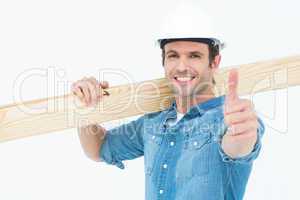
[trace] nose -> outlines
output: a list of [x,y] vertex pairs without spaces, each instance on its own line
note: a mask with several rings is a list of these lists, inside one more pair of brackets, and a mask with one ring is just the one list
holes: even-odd
[[188,68],[188,63],[186,59],[184,58],[180,58],[178,63],[177,67],[176,67],[178,71],[183,72],[181,71],[186,71]]

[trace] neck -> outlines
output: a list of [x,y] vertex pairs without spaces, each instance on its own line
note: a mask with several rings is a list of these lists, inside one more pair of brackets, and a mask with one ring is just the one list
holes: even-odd
[[190,108],[196,105],[206,101],[215,97],[215,95],[212,90],[208,90],[204,92],[203,92],[200,94],[193,96],[176,96],[175,99],[177,107],[177,111],[184,114],[187,113]]

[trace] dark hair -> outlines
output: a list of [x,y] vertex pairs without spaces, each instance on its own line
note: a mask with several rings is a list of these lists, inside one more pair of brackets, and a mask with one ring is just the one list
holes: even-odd
[[[219,47],[210,42],[205,44],[208,44],[209,54],[209,65],[211,65],[211,64],[217,55],[219,55]],[[163,45],[161,45],[162,53],[162,64],[164,67],[165,55],[165,51],[164,46],[166,43]],[[214,77],[212,81],[213,85],[217,84],[216,83]]]

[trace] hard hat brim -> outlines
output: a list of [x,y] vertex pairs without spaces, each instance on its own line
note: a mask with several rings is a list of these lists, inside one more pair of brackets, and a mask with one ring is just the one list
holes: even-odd
[[163,39],[159,39],[158,42],[161,49],[163,49],[166,44],[171,42],[180,41],[188,41],[204,43],[210,45],[214,46],[218,46],[220,51],[225,45],[218,40],[219,39],[211,38],[165,38]]

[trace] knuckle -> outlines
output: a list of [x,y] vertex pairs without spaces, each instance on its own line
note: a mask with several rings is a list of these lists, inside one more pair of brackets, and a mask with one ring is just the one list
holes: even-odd
[[243,112],[243,117],[247,119],[252,119],[253,117],[253,115],[251,111],[249,110],[247,110]]
[[94,90],[95,86],[94,88],[94,83],[93,85],[90,81],[86,81],[86,83],[87,87],[91,90]]
[[81,82],[80,81],[76,81],[76,82],[72,84],[72,88],[76,89],[80,87]]
[[256,130],[257,128],[258,127],[256,122],[254,121],[253,121],[250,126],[251,130]]
[[90,85],[94,88],[97,88],[97,83],[94,81],[89,81]]
[[104,81],[100,82],[100,84],[101,88],[105,88],[109,87],[109,83],[107,81]]
[[234,122],[234,114],[233,113],[226,115],[224,118],[225,122],[230,125]]
[[252,112],[252,117],[258,124],[258,118],[255,112],[253,110]]
[[96,78],[91,76],[89,79],[93,82],[96,83],[98,82]]
[[243,118],[243,120],[245,120],[249,118],[250,114],[249,112],[245,111],[243,113],[242,111],[241,118]]
[[229,125],[230,123],[230,117],[228,116],[227,115],[224,119],[225,123]]
[[93,85],[95,84],[92,79],[88,79],[87,82],[88,84]]
[[80,80],[81,81],[77,81],[75,84],[75,87],[82,87],[84,85],[84,81]]
[[85,91],[87,87],[86,84],[79,84],[77,88],[81,90],[82,92],[86,92]]

